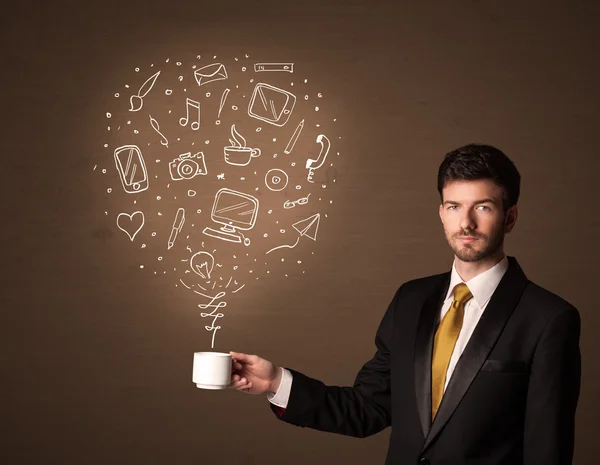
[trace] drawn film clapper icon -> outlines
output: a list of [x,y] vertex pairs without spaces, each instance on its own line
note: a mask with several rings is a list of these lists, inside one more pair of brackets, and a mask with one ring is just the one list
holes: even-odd
[[290,117],[296,102],[296,97],[291,93],[273,86],[263,83],[257,83],[254,89],[248,108],[248,115],[252,117],[280,127],[285,125]]

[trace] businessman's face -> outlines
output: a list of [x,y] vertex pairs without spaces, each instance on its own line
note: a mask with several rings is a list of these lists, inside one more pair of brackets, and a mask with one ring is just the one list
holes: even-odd
[[516,206],[511,207],[505,214],[503,207],[502,200],[503,189],[492,181],[487,179],[470,181],[451,181],[442,190],[443,202],[440,206],[439,212],[447,240],[455,255],[461,260],[467,262],[478,261],[494,255],[498,252],[502,253],[502,247],[505,233],[510,232],[516,220]]

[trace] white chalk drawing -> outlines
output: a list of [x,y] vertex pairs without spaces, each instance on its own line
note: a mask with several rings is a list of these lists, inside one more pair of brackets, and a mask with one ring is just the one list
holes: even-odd
[[225,104],[225,102],[230,91],[229,87],[228,89],[227,87],[223,92],[220,102],[217,119],[218,118],[220,118],[221,112]]
[[273,251],[282,248],[294,248],[298,243],[301,237],[307,236],[314,241],[316,241],[320,219],[320,212],[305,219],[301,220],[297,222],[292,225],[296,231],[300,234],[296,241],[293,245],[283,245],[273,248],[265,253],[268,254]]
[[309,202],[308,201],[311,194],[310,193],[305,197],[303,197],[295,201],[286,200],[283,205],[284,209],[289,209],[293,208],[297,205],[304,205]]
[[214,307],[211,313],[200,312],[201,317],[207,317],[214,316],[211,326],[205,326],[206,331],[213,331],[213,334],[211,344],[211,348],[214,348],[214,341],[217,329],[221,329],[221,326],[215,326],[215,323],[219,317],[220,318],[224,317],[224,314],[220,312],[217,312],[218,309],[227,305],[226,301],[222,301],[215,305],[214,306],[214,302],[226,294],[223,290],[213,297],[208,296],[204,296],[210,299],[210,301],[208,304],[198,304],[199,309],[204,309]]
[[287,186],[288,182],[288,177],[287,173],[280,169],[271,169],[266,173],[265,178],[265,183],[266,187],[272,191],[281,191]]
[[294,63],[254,63],[254,72],[286,72],[293,73],[293,69]]
[[214,267],[214,259],[213,255],[204,251],[195,253],[190,260],[190,266],[193,272],[197,274],[206,280],[210,279],[212,271]]
[[319,226],[320,222],[320,213],[317,213],[308,218],[297,222],[292,225],[300,234],[302,236],[308,237],[314,241],[316,241]]
[[[310,254],[300,243],[305,236],[316,242],[321,215],[328,216],[318,205],[333,202],[326,197],[331,189],[321,191],[310,201],[312,187],[327,187],[319,175],[333,160],[328,155],[336,137],[324,122],[330,120],[325,108],[326,101],[306,79],[292,76],[302,70],[293,63],[271,61],[259,62],[260,58],[241,55],[230,61],[207,53],[186,72],[175,56],[171,65],[160,72],[156,64],[136,69],[134,85],[119,88],[111,105],[121,104],[107,113],[109,139],[101,141],[109,155],[113,149],[116,167],[125,192],[130,194],[157,190],[149,196],[128,197],[135,201],[114,212],[113,220],[127,236],[135,249],[150,251],[152,239],[158,239],[159,248],[166,247],[171,257],[155,256],[153,274],[177,275],[174,283],[191,291],[194,299],[206,330],[212,333],[212,346],[216,346],[216,332],[222,327],[227,308],[232,304],[227,297],[243,291],[247,283],[234,281],[234,276],[248,276],[251,283],[276,270],[263,268],[256,254],[273,253],[280,249],[291,249],[299,245]],[[145,229],[144,213],[170,222],[159,228]],[[211,154],[197,151],[215,145],[217,159],[222,146],[225,161],[208,160]],[[159,99],[167,104],[176,96],[175,108],[167,108],[164,115],[153,107]],[[220,245],[236,249],[233,254],[220,261],[215,249]],[[142,118],[142,125],[133,117],[119,122],[117,116],[127,109]],[[113,179],[106,175],[103,193],[117,190]],[[261,248],[261,240],[253,234],[282,239]],[[220,140],[227,125],[231,126],[230,145]],[[106,174],[110,169],[99,159],[93,170]],[[150,111],[159,117],[148,116],[152,132],[148,132],[143,120]],[[214,192],[212,211],[203,203]],[[284,164],[264,165],[272,156]],[[275,203],[267,206],[267,198],[279,193],[284,197],[270,199]],[[288,220],[277,216],[295,208]],[[321,153],[311,142],[318,135]],[[265,211],[258,218],[259,198]],[[307,176],[311,185],[301,184],[302,176]],[[244,171],[244,166],[254,165],[253,173]],[[210,183],[217,183],[214,189],[205,191]],[[207,167],[211,162],[211,176],[207,177]],[[106,129],[105,109],[101,116]],[[295,173],[301,177],[290,184]],[[140,266],[148,271],[149,263]],[[242,121],[246,112],[250,120]],[[253,138],[255,128],[260,137]],[[110,218],[110,209],[103,214]]]
[[194,71],[194,75],[195,79],[199,86],[201,86],[215,81],[224,80],[228,79],[227,71],[224,65],[220,63],[214,63],[205,66],[201,68]]
[[319,156],[315,159],[308,159],[305,166],[309,171],[307,178],[308,182],[314,183],[313,178],[315,170],[319,169],[323,166],[331,145],[330,141],[324,134],[319,134],[317,137],[316,142],[321,145]]
[[222,328],[219,326],[215,326],[216,320],[225,316],[222,312],[217,312],[218,309],[226,306],[227,304],[224,300],[215,304],[214,302],[226,295],[226,292],[222,291],[215,295],[216,296],[211,296],[200,292],[187,285],[181,278],[180,281],[183,286],[197,294],[209,299],[209,304],[197,304],[200,309],[214,308],[211,313],[200,312],[201,317],[214,317],[211,326],[205,326],[206,331],[213,331],[212,342],[211,348],[214,348],[214,340],[217,330]]
[[292,151],[303,129],[304,125],[304,119],[301,119],[303,120],[299,123],[291,137],[284,151],[285,154],[290,154]]
[[199,175],[206,175],[207,171],[203,152],[199,152],[193,155],[189,152],[181,154],[169,163],[169,169],[171,178],[175,181],[192,178]]
[[114,154],[115,163],[125,192],[130,193],[138,193],[148,189],[149,181],[145,162],[141,151],[137,145],[125,145],[115,149]]
[[152,127],[161,137],[160,143],[168,148],[168,140],[160,131],[160,127],[158,121],[155,119],[150,115],[149,114],[150,122],[150,123]]
[[211,220],[223,226],[218,230],[207,227],[202,232],[211,237],[231,242],[238,243],[243,242],[245,246],[250,246],[250,239],[245,237],[241,231],[251,230],[254,227],[258,213],[259,205],[259,200],[250,195],[239,192],[226,188],[222,188],[216,194],[211,214]]
[[125,232],[129,237],[131,241],[133,241],[138,232],[141,230],[144,225],[145,221],[144,213],[141,211],[137,211],[131,214],[125,213],[120,213],[117,217],[117,221],[116,221],[118,228]]
[[246,140],[236,129],[234,123],[231,127],[231,131],[232,139],[229,139],[231,146],[224,146],[224,159],[228,164],[238,166],[246,166],[250,163],[251,159],[261,155],[261,150],[257,148],[251,148],[246,146]]
[[296,97],[291,93],[279,88],[263,83],[257,83],[255,87],[251,98],[249,102],[248,111],[249,116],[274,125],[280,127],[286,124],[292,112],[296,102]]
[[198,102],[189,98],[186,98],[186,116],[181,118],[180,118],[179,122],[181,126],[185,126],[188,124],[190,117],[190,109],[195,110],[192,115],[196,117],[196,121],[192,121],[190,126],[192,130],[197,131],[200,127],[200,115],[201,111],[200,106],[200,102]]
[[233,291],[232,292],[232,293],[236,293],[242,289],[244,286],[245,288],[245,284],[242,285],[242,286],[237,289]]
[[170,236],[168,240],[167,249],[170,250],[174,245],[175,241],[183,226],[185,221],[185,212],[184,208],[179,208],[177,212],[172,226],[172,230]]
[[300,239],[300,237],[298,237],[296,241],[293,245],[283,245],[275,247],[266,252],[265,254],[268,254],[276,250],[283,248],[294,248],[298,243]]
[[145,81],[139,89],[137,94],[130,97],[130,101],[131,107],[129,111],[137,112],[142,108],[143,104],[143,99],[152,89],[157,79],[161,72],[159,71],[153,75]]

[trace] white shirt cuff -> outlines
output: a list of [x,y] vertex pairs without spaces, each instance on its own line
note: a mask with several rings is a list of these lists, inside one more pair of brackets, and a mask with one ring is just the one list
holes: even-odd
[[283,408],[287,408],[287,406],[291,390],[292,380],[293,382],[293,376],[290,371],[282,367],[280,367],[282,371],[282,377],[279,388],[275,394],[268,392],[267,395],[268,400],[275,405]]

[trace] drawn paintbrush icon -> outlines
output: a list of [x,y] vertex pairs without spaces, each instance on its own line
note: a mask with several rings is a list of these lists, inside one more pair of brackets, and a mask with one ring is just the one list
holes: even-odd
[[143,104],[143,98],[150,92],[154,85],[161,71],[159,71],[145,81],[140,88],[137,94],[130,97],[130,101],[131,107],[128,111],[138,111],[142,108]]

